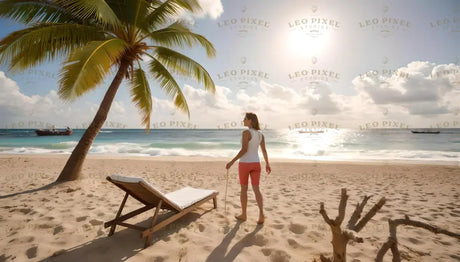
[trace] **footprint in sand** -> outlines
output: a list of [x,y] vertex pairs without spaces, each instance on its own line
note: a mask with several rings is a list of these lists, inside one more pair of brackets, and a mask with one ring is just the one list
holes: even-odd
[[282,224],[273,224],[269,226],[275,229],[280,230],[284,228],[284,225]]
[[259,246],[261,247],[266,245],[268,243],[268,239],[262,235],[260,234],[256,234],[253,239],[252,242],[254,245]]
[[81,216],[83,217],[78,217],[76,218],[76,222],[80,222],[84,221],[89,217],[87,216]]
[[39,247],[35,246],[33,247],[32,247],[26,250],[26,254],[29,259],[34,258],[35,258],[37,254],[37,250],[38,248]]
[[29,208],[20,208],[18,209],[14,209],[9,212],[11,212],[18,211],[24,214],[25,215],[31,212],[33,210]]
[[184,234],[179,234],[179,241],[178,239],[179,243],[180,243],[182,244],[188,242],[189,240],[189,238]]
[[166,259],[163,257],[159,256],[159,257],[152,258],[154,259],[151,261],[156,262],[164,262]]
[[314,241],[312,242],[317,242],[322,240],[323,238],[324,240],[324,234],[321,233],[316,231],[311,231],[308,236],[308,238],[310,238]]
[[36,226],[38,227],[36,228],[42,229],[46,229],[51,228],[54,226],[47,224],[41,224]]
[[58,226],[57,226],[54,228],[53,235],[55,235],[63,231],[65,229],[60,225]]
[[305,226],[301,225],[302,224],[291,223],[289,227],[289,230],[294,233],[297,234],[303,234],[305,231]]
[[415,238],[409,237],[408,240],[409,242],[414,244],[417,245],[423,244],[424,242],[420,240]]
[[31,236],[26,237],[24,238],[24,242],[28,242],[29,243],[34,241],[35,237]]
[[300,245],[296,240],[292,239],[289,239],[287,240],[289,245],[295,249],[300,247]]
[[97,233],[97,236],[101,236],[105,234],[105,232],[101,229],[99,229]]
[[272,254],[272,249],[268,248],[265,248],[261,249],[261,251],[264,255],[265,256],[270,256],[271,252]]
[[272,262],[286,262],[290,261],[291,258],[289,254],[284,251],[280,250],[272,249],[262,249],[262,253],[266,256],[269,256],[269,261]]
[[204,231],[206,227],[202,224],[198,224],[198,229],[201,233],[202,232]]
[[93,219],[89,221],[90,224],[94,226],[100,225],[103,224],[103,221],[98,220],[94,219]]

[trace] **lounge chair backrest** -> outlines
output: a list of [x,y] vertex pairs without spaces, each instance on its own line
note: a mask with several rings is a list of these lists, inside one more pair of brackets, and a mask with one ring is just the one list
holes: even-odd
[[111,182],[123,190],[142,203],[146,205],[151,205],[156,206],[160,200],[163,200],[162,209],[166,209],[180,212],[183,209],[173,202],[168,199],[164,194],[149,183],[141,178],[126,177],[117,175],[111,175],[107,177],[107,180]]

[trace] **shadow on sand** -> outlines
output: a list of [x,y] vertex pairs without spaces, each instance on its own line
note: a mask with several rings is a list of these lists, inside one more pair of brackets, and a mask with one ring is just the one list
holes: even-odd
[[32,189],[20,192],[10,194],[6,195],[0,196],[0,199],[3,199],[20,195],[27,194],[49,189],[57,185],[62,184],[62,183],[53,182],[49,184],[35,189]]
[[[143,250],[145,239],[140,238],[140,231],[125,228],[118,226],[115,234],[110,237],[107,236],[95,239],[80,245],[64,250],[56,252],[55,255],[39,261],[42,262],[57,262],[80,261],[94,262],[107,261],[124,261],[135,255]],[[169,236],[175,233],[193,223],[199,218],[209,212],[211,212],[211,209],[200,214],[192,212],[186,215],[178,221],[169,225],[153,234],[153,239],[149,248],[155,248],[155,243],[161,240],[169,241]],[[150,218],[136,224],[137,226],[146,227],[150,225],[151,219]],[[105,232],[108,234],[109,227]],[[122,231],[118,229],[123,228]],[[169,215],[168,213],[165,217]]]
[[235,260],[235,259],[241,252],[245,248],[254,245],[254,239],[257,232],[263,228],[263,224],[256,226],[253,231],[249,233],[231,247],[230,251],[226,252],[229,247],[231,242],[234,238],[236,234],[239,229],[242,222],[238,220],[235,225],[230,231],[223,239],[221,243],[213,250],[206,260],[206,262],[213,262],[217,261],[222,262],[230,262]]

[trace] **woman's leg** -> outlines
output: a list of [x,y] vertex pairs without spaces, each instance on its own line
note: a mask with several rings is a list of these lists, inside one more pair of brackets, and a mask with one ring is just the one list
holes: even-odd
[[241,188],[240,200],[241,204],[242,212],[240,215],[234,217],[238,219],[245,221],[247,218],[247,200],[248,182],[250,169],[249,171],[247,163],[241,163],[240,161],[238,168],[239,172],[239,176]]
[[248,185],[241,185],[241,190],[240,199],[241,203],[242,213],[241,215],[235,216],[237,219],[245,221],[247,218],[247,197]]
[[259,185],[253,185],[253,190],[255,194],[256,201],[259,208],[259,218],[257,223],[260,224],[264,223],[265,215],[264,217],[263,208],[263,198],[259,188]]

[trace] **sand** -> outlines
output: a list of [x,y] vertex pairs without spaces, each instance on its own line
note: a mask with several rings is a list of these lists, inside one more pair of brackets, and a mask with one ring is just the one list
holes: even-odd
[[[347,188],[349,196],[346,223],[355,205],[365,195],[372,195],[365,212],[382,197],[387,197],[387,203],[358,235],[364,238],[364,243],[350,243],[348,247],[348,261],[372,261],[388,235],[388,218],[401,218],[406,214],[412,218],[460,233],[460,165],[433,165],[398,163],[338,163],[330,162],[272,161],[272,174],[261,177],[261,188],[265,201],[266,223],[262,226],[256,226],[258,211],[253,193],[249,191],[248,220],[240,224],[232,217],[240,211],[237,165],[231,167],[227,198],[227,215],[224,210],[225,176],[226,159],[127,157],[88,156],[80,180],[48,187],[57,177],[68,156],[64,155],[27,156],[23,155],[0,155],[0,261],[221,261],[312,261],[321,254],[331,255],[331,232],[318,211],[320,202],[324,202],[330,218],[336,217],[341,188]],[[103,223],[114,218],[124,193],[104,178],[111,174],[142,177],[167,192],[186,186],[219,190],[218,209],[212,209],[212,201],[156,233],[151,246],[143,250],[144,241],[135,230],[119,227],[113,237],[107,237],[108,229],[104,229]],[[398,230],[399,246],[404,261],[460,261],[460,241],[451,237],[434,234],[423,229],[405,227]],[[153,210],[130,221],[145,226]],[[130,197],[125,210],[132,210],[142,205]],[[391,255],[387,254],[384,261],[391,261]]]

